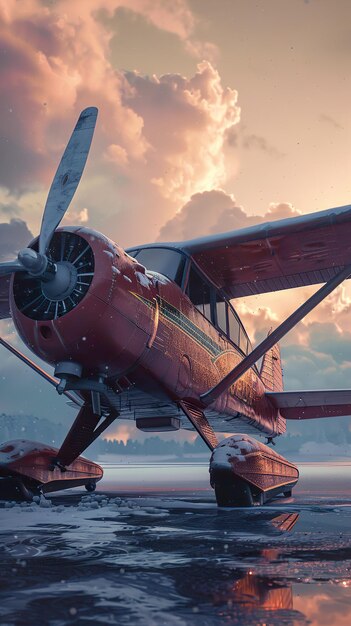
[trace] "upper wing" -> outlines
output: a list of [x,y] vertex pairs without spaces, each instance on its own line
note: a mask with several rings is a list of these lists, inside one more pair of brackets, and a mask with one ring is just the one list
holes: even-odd
[[258,225],[249,228],[187,241],[176,246],[190,254],[199,266],[229,298],[233,298],[315,284],[325,282],[351,261],[351,205],[320,212]]
[[315,390],[311,391],[296,391],[274,392],[266,392],[266,395],[272,403],[280,412],[283,417],[287,419],[308,419],[326,417],[347,416],[351,415],[351,390]]
[[11,317],[10,311],[9,298],[9,287],[11,276],[0,276],[0,319],[5,319]]

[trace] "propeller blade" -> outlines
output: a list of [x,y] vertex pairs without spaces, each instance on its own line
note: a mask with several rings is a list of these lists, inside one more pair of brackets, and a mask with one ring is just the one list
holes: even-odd
[[18,261],[10,261],[12,262],[8,262],[0,263],[0,276],[9,275],[15,272],[20,271],[25,271],[25,269],[22,264]]
[[96,107],[89,107],[82,111],[63,155],[57,170],[50,189],[44,211],[39,240],[39,254],[45,254],[54,232],[61,221],[70,204],[81,178],[85,165],[90,147],[95,127],[98,111]]

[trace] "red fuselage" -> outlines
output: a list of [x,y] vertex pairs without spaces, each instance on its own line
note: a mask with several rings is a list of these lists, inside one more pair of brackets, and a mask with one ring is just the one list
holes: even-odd
[[[33,319],[17,306],[16,299],[11,287],[11,314],[20,336],[35,354],[52,366],[69,359],[82,365],[85,375],[102,376],[110,380],[117,380],[126,375],[145,396],[145,406],[151,397],[175,407],[180,399],[192,399],[199,403],[200,395],[218,383],[243,357],[243,352],[210,322],[191,301],[185,290],[185,283],[181,286],[164,276],[146,268],[117,245],[99,233],[83,228],[66,228],[57,231],[77,234],[91,246],[94,258],[94,275],[86,293],[74,308],[52,319]],[[265,389],[257,368],[252,368],[208,408],[214,430],[245,431],[245,426],[260,430],[268,435],[279,434],[285,430],[285,422],[265,396]]]

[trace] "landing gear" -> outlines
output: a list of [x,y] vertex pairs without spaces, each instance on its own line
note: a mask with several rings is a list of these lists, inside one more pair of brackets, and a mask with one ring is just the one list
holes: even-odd
[[292,491],[291,489],[287,489],[287,490],[283,492],[283,496],[287,498],[291,497],[292,495]]
[[85,484],[85,489],[89,492],[94,492],[96,489],[96,482],[94,481],[90,481]]

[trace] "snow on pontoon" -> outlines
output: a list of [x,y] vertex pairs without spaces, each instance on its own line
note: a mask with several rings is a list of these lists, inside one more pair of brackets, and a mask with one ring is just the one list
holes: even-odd
[[213,450],[210,462],[210,474],[211,484],[215,491],[218,506],[249,506],[255,503],[261,504],[280,493],[287,497],[291,496],[291,491],[297,482],[299,475],[298,469],[283,457],[267,446],[246,435],[237,434],[225,439]]
[[64,471],[53,463],[59,450],[45,444],[23,440],[14,440],[1,444],[0,449],[0,499],[11,497],[31,500],[34,494],[51,492],[72,487],[83,486],[89,491],[94,491],[97,483],[103,477],[103,470],[99,465],[81,456],[71,463],[69,467]]

